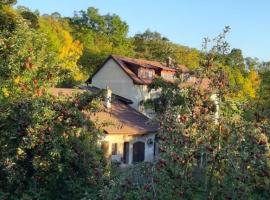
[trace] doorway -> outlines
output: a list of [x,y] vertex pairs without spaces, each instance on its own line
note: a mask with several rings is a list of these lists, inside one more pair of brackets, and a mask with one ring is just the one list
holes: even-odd
[[141,141],[134,143],[133,146],[133,163],[135,163],[144,161],[145,157],[145,143],[143,142],[139,142]]
[[123,158],[123,162],[126,164],[130,163],[129,162],[129,142],[124,142],[124,146],[123,153],[124,151]]

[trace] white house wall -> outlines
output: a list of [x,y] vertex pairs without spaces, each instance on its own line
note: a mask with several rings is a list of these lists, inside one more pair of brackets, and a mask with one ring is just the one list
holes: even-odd
[[133,101],[133,103],[131,106],[137,110],[140,110],[140,103],[143,99],[144,100],[151,98],[146,85],[136,85],[133,81],[122,69],[113,59],[109,59],[104,65],[95,75],[92,79],[92,85],[98,88],[105,89],[107,88],[107,86],[111,89],[114,94],[124,97]]
[[153,133],[154,134],[149,134],[141,136],[137,136],[117,135],[106,135],[103,141],[105,141],[109,143],[109,147],[108,152],[110,156],[112,152],[112,145],[113,143],[117,143],[118,148],[117,149],[117,155],[121,156],[123,159],[124,151],[123,153],[124,147],[124,142],[129,142],[129,159],[128,164],[132,164],[133,158],[133,144],[140,141],[141,142],[145,143],[145,161],[153,161],[154,157],[154,143],[152,145],[148,145],[147,142],[150,139],[152,139],[153,143],[155,140],[155,134]]

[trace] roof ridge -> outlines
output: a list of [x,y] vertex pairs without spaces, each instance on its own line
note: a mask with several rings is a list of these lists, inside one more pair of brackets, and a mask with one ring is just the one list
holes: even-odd
[[111,55],[114,57],[122,59],[121,58],[137,61],[152,62],[158,63],[162,65],[164,65],[164,68],[166,64],[163,62],[162,62],[155,60],[149,60],[141,58],[133,58],[125,56],[117,55]]
[[112,55],[110,56],[113,57],[115,59],[121,60],[125,62],[129,62],[139,65],[141,65],[141,67],[148,67],[146,66],[142,66],[146,64],[148,65],[151,65],[152,68],[158,68],[163,70],[176,71],[176,69],[171,67],[167,67],[165,63],[158,61],[149,60],[137,58],[132,58],[124,56]]

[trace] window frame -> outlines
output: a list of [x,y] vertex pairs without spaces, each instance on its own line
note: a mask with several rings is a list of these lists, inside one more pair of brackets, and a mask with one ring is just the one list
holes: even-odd
[[118,144],[116,143],[112,143],[111,155],[117,155],[118,149]]

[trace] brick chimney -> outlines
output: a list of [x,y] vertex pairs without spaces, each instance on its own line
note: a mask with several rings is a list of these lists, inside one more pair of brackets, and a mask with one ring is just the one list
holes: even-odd
[[105,107],[109,109],[111,108],[112,94],[112,93],[111,89],[107,86],[105,96]]
[[167,61],[167,67],[172,67],[172,58],[170,57],[168,57],[166,63]]

